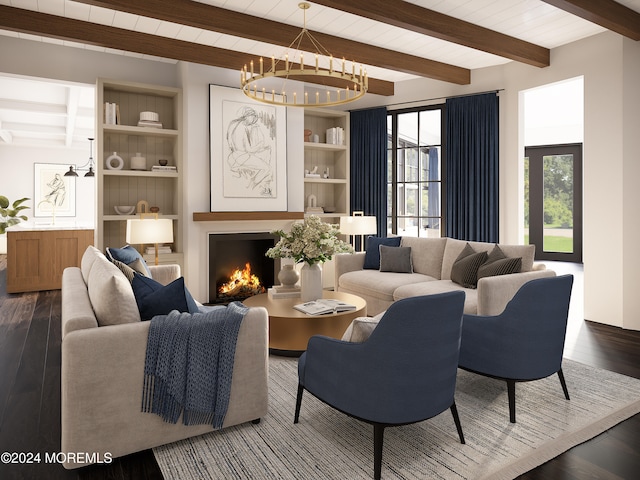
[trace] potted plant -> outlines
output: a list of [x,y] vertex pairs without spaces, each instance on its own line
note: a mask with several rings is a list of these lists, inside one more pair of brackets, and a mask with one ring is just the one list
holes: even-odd
[[338,226],[324,222],[317,216],[311,215],[302,222],[297,222],[292,225],[291,231],[287,233],[282,230],[271,232],[281,237],[275,246],[266,251],[266,256],[273,258],[292,258],[296,263],[304,262],[301,272],[301,301],[322,299],[322,281],[320,264],[331,259],[335,253],[352,253],[353,249],[349,244],[339,239],[340,232]]
[[0,195],[0,254],[5,254],[7,249],[6,240],[6,229],[28,219],[26,215],[19,213],[22,211],[31,207],[21,205],[30,198],[22,198],[10,203],[9,199],[6,196]]

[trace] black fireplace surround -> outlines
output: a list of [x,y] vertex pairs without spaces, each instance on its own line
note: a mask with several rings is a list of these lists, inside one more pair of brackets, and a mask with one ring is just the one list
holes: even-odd
[[226,296],[219,296],[218,291],[219,287],[229,281],[231,273],[236,269],[243,270],[246,263],[250,263],[252,273],[257,275],[266,290],[276,284],[277,274],[280,269],[280,260],[265,257],[265,252],[276,244],[280,237],[267,232],[258,233],[251,233],[209,234],[209,304],[216,304],[227,303],[234,300],[242,300],[242,298],[230,298]]

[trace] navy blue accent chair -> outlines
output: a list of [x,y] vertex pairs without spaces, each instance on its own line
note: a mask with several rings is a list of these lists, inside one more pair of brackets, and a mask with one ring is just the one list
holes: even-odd
[[395,302],[386,312],[369,338],[364,343],[350,343],[323,336],[313,336],[308,343],[307,351],[300,357],[298,367],[299,381],[294,423],[298,423],[303,394],[305,390],[330,406],[352,417],[374,425],[374,478],[380,479],[384,431],[385,427],[416,423],[436,416],[447,409],[451,411],[461,443],[465,443],[454,397],[456,382],[465,294],[461,291],[409,298]]
[[568,317],[569,305],[573,281],[573,275],[565,275],[556,277],[542,278],[529,281],[520,288],[501,314],[493,316],[464,315],[459,366],[463,369],[489,377],[506,380],[507,384],[510,419],[511,423],[516,423],[515,404],[515,383],[541,379],[557,373],[566,399],[570,399],[562,369],[562,361]]

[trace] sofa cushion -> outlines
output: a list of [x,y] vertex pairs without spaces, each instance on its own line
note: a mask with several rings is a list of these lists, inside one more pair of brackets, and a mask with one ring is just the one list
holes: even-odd
[[356,317],[345,331],[341,339],[344,341],[356,343],[361,343],[367,340],[380,321],[385,312],[383,312],[373,317]]
[[136,302],[140,313],[140,317],[144,320],[149,320],[156,315],[164,315],[169,314],[172,310],[176,310],[180,312],[197,313],[199,310],[197,304],[185,286],[184,277],[179,278],[165,286],[160,283],[137,272],[136,271],[132,283],[132,287]]
[[383,245],[380,245],[380,272],[413,273],[412,263],[411,262],[411,247],[391,247]]
[[100,253],[91,267],[87,285],[89,295],[99,326],[122,324],[140,321],[140,316],[131,285],[123,273]]
[[151,274],[147,266],[145,261],[139,252],[135,248],[130,245],[121,248],[107,247],[106,251],[107,253],[107,257],[111,260],[117,260],[122,262],[141,274],[151,278]]
[[420,274],[414,273],[410,275],[392,272],[373,272],[370,270],[358,270],[345,273],[339,277],[339,289],[358,295],[365,297],[372,297],[389,302],[393,302],[393,293],[399,287],[413,283],[433,281],[435,278]]
[[456,283],[466,288],[477,288],[478,273],[478,269],[487,260],[487,253],[484,251],[480,252],[476,252],[471,245],[467,244],[454,263],[451,272],[451,280]]
[[412,247],[412,264],[414,272],[430,276],[436,279],[440,279],[441,277],[443,256],[447,240],[446,238],[435,238],[411,237],[403,236],[401,243],[402,247]]
[[104,255],[93,245],[88,246],[83,255],[81,261],[81,267],[80,265],[82,275],[85,285],[88,284],[89,274],[92,266],[95,261],[99,256],[104,257]]
[[464,314],[476,314],[478,302],[478,290],[464,288],[450,280],[441,280],[439,281],[421,282],[403,286],[398,288],[394,293],[393,297],[395,301],[406,298],[423,295],[429,295],[461,290],[465,292]]
[[369,236],[367,239],[367,246],[365,254],[364,264],[363,269],[372,269],[379,270],[380,266],[380,253],[379,249],[380,245],[383,245],[391,247],[399,247],[402,237],[379,237]]
[[502,275],[516,273],[520,272],[522,261],[522,257],[515,257],[511,258],[506,256],[498,245],[495,245],[484,264],[479,267],[477,276],[478,280],[485,277]]

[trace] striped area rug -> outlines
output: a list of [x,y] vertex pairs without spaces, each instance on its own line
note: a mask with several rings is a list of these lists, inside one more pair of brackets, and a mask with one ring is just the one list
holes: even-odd
[[[460,445],[452,417],[448,410],[435,418],[417,424],[385,429],[382,474],[383,479],[512,479],[608,429],[640,411],[640,380],[595,368],[565,359],[563,368],[572,400],[565,401],[557,375],[535,382],[516,384],[517,424],[509,424],[506,383],[459,370],[456,400],[467,445]],[[373,477],[373,427],[335,411],[305,392],[299,424],[293,425],[297,379],[297,360],[270,356],[269,413],[259,425],[245,424],[153,449],[165,479],[363,479]]]

